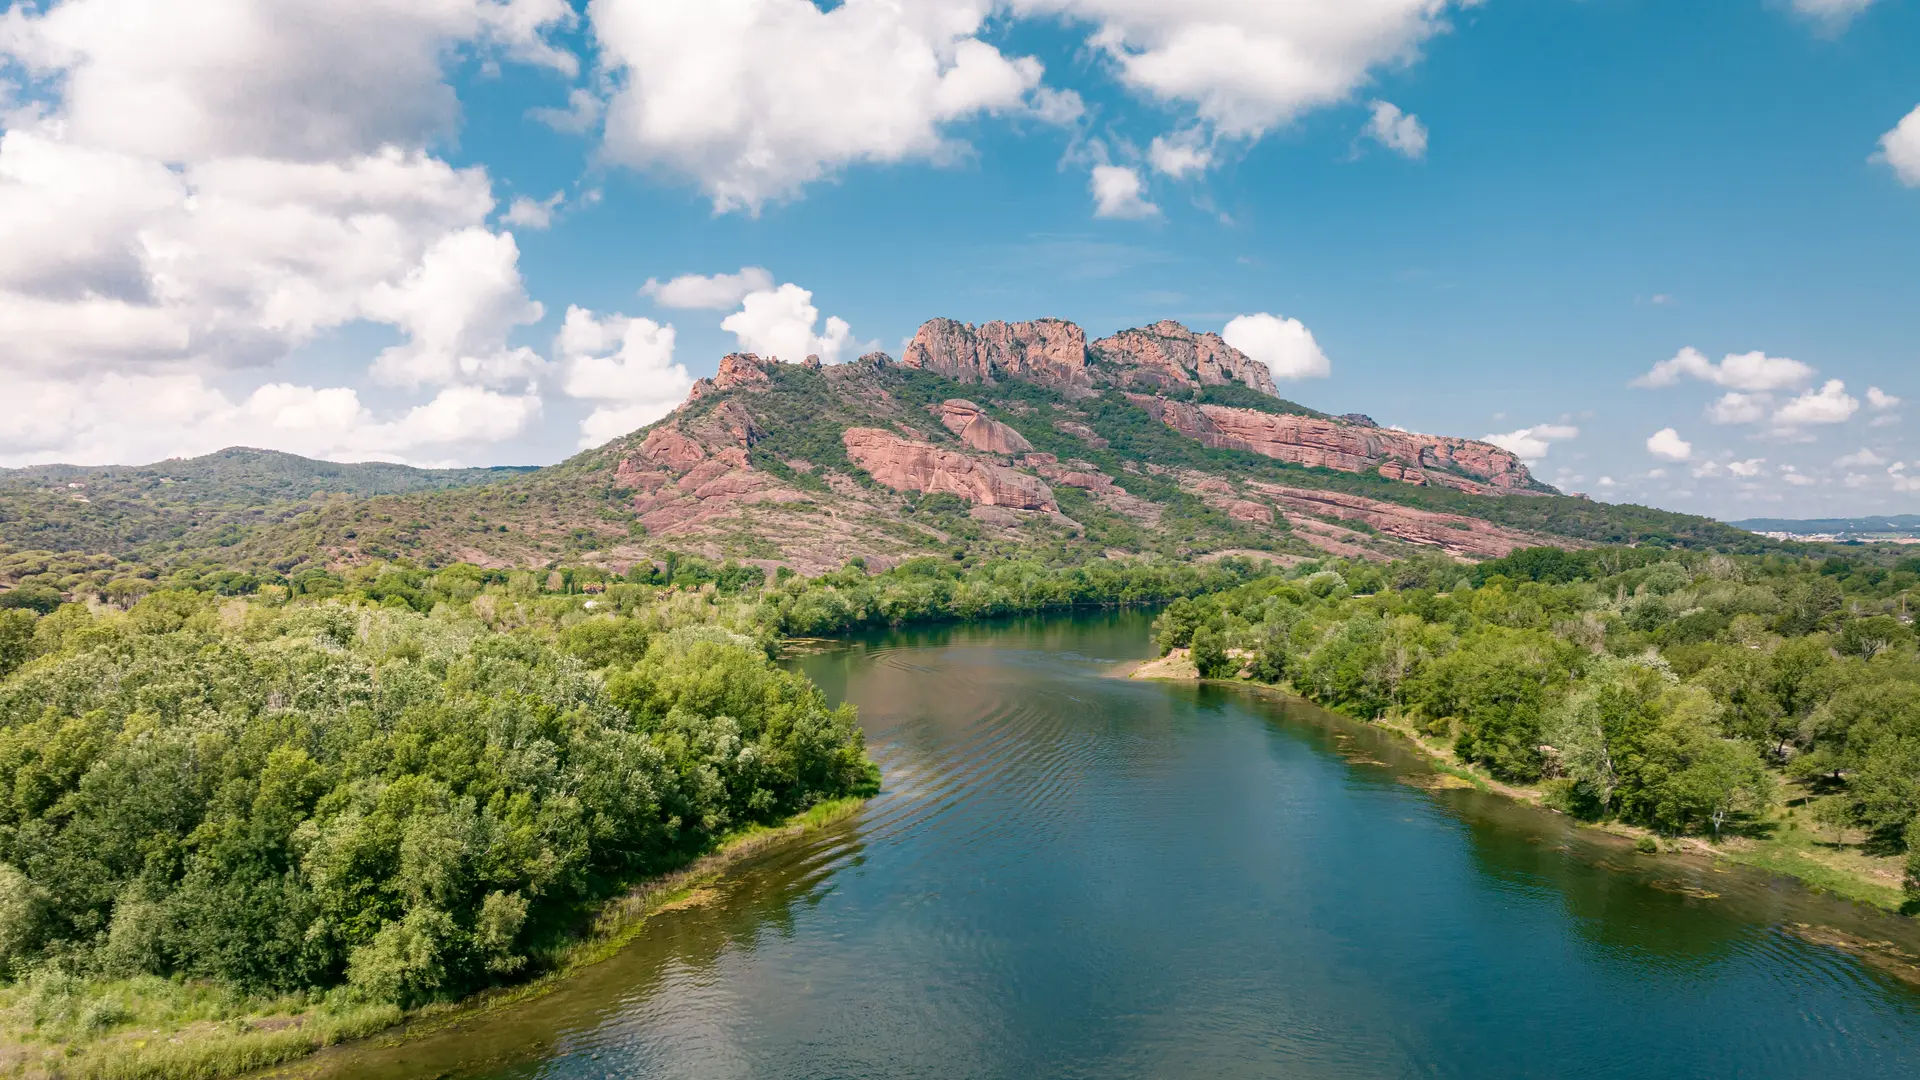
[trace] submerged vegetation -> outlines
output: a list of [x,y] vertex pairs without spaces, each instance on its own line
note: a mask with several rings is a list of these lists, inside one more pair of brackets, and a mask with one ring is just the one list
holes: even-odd
[[[1312,700],[1363,719],[1386,721],[1450,745],[1454,755],[1505,782],[1539,786],[1550,805],[1589,820],[1625,822],[1667,834],[1763,837],[1821,827],[1856,837],[1854,852],[1900,862],[1904,872],[1869,896],[1905,892],[1920,901],[1920,652],[1916,652],[1912,610],[1920,600],[1920,559],[1889,567],[1773,556],[1756,558],[1618,549],[1570,552],[1537,548],[1469,569],[1438,561],[1388,567],[1316,565],[1170,606],[1155,623],[1162,651],[1185,648],[1203,677],[1238,677],[1286,686]],[[1756,859],[1792,871],[1811,845],[1798,837]]]

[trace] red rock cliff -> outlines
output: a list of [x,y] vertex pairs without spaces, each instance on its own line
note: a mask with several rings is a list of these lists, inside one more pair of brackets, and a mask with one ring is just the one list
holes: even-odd
[[1162,388],[1184,388],[1238,383],[1275,397],[1278,393],[1267,366],[1246,356],[1213,333],[1195,333],[1178,322],[1164,320],[1146,328],[1127,330],[1095,342],[1091,349],[1102,367],[1110,368],[1113,381],[1120,385],[1144,385]]
[[843,432],[843,441],[850,459],[884,486],[899,491],[952,494],[979,505],[1058,512],[1051,490],[1035,477],[927,443],[907,439],[879,429],[856,427]]
[[1012,323],[993,321],[977,327],[942,317],[923,324],[907,348],[902,363],[910,367],[922,368],[961,382],[992,383],[1003,378],[1019,378],[1059,387],[1089,387],[1086,369],[1087,349],[1084,331],[1076,325],[1056,318]]

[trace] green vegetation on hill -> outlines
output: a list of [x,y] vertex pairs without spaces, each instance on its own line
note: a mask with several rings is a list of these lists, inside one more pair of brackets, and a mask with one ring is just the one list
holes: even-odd
[[1468,569],[1440,562],[1309,568],[1171,605],[1155,625],[1162,649],[1189,648],[1201,674],[1283,684],[1317,702],[1362,718],[1387,721],[1448,744],[1461,761],[1482,767],[1502,781],[1540,785],[1550,803],[1582,818],[1628,822],[1669,834],[1737,835],[1757,842],[1804,830],[1825,830],[1815,843],[1789,844],[1883,870],[1855,891],[1872,899],[1897,895],[1900,884],[1920,903],[1920,660],[1912,620],[1920,599],[1920,559],[1890,569],[1837,559],[1748,558],[1628,549],[1534,549]]

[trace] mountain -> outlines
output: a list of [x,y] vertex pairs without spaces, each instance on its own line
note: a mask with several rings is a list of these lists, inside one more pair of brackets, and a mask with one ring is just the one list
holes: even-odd
[[1761,518],[1732,523],[1738,527],[1757,533],[1777,534],[1786,537],[1824,538],[1845,541],[1903,540],[1920,537],[1920,515],[1907,514],[1844,518],[1806,519]]
[[[548,468],[519,473],[392,471],[392,466],[332,466],[239,450],[209,457],[204,481],[187,477],[183,463],[91,473],[83,504],[54,487],[60,476],[41,469],[28,484],[74,520],[54,530],[15,517],[0,534],[16,551],[43,537],[121,558],[296,572],[303,568],[396,558],[502,566],[597,564],[614,570],[675,552],[817,573],[858,557],[877,567],[920,555],[1151,553],[1185,559],[1232,551],[1383,559],[1425,550],[1478,560],[1528,546],[1652,543],[1758,551],[1777,544],[1706,519],[1564,495],[1535,479],[1515,455],[1481,441],[1380,428],[1362,415],[1331,416],[1280,398],[1267,370],[1216,336],[1166,321],[1089,342],[1080,327],[1058,320],[970,325],[943,319],[925,323],[898,361],[880,352],[837,367],[732,354],[662,421]],[[184,504],[173,493],[198,483],[232,498]],[[259,499],[240,517],[234,500]]]
[[197,458],[169,460],[148,465],[88,467],[59,464],[0,470],[0,543],[14,549],[129,553],[159,546],[187,550],[228,540],[243,530],[303,508],[314,497],[361,497],[429,491],[492,482],[533,468],[419,469],[391,463],[336,464],[269,450],[235,447]]

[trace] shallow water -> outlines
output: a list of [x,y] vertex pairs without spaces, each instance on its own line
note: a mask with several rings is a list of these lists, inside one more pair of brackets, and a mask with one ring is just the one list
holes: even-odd
[[1802,941],[1782,928],[1808,922],[1920,949],[1913,923],[1810,892],[1787,880],[1677,857],[1646,857],[1552,815],[1469,790],[1421,790],[1426,768],[1388,735],[1311,708],[1238,689],[1131,682],[1107,677],[1115,662],[1146,655],[1146,617],[1116,615],[893,635],[795,661],[833,696],[856,702],[886,789],[851,821],[741,864],[709,905],[657,916],[639,942],[548,996],[400,1046],[330,1053],[302,1071],[377,1078],[811,1078],[1896,1077],[1920,1077],[1920,994],[1843,953]]

